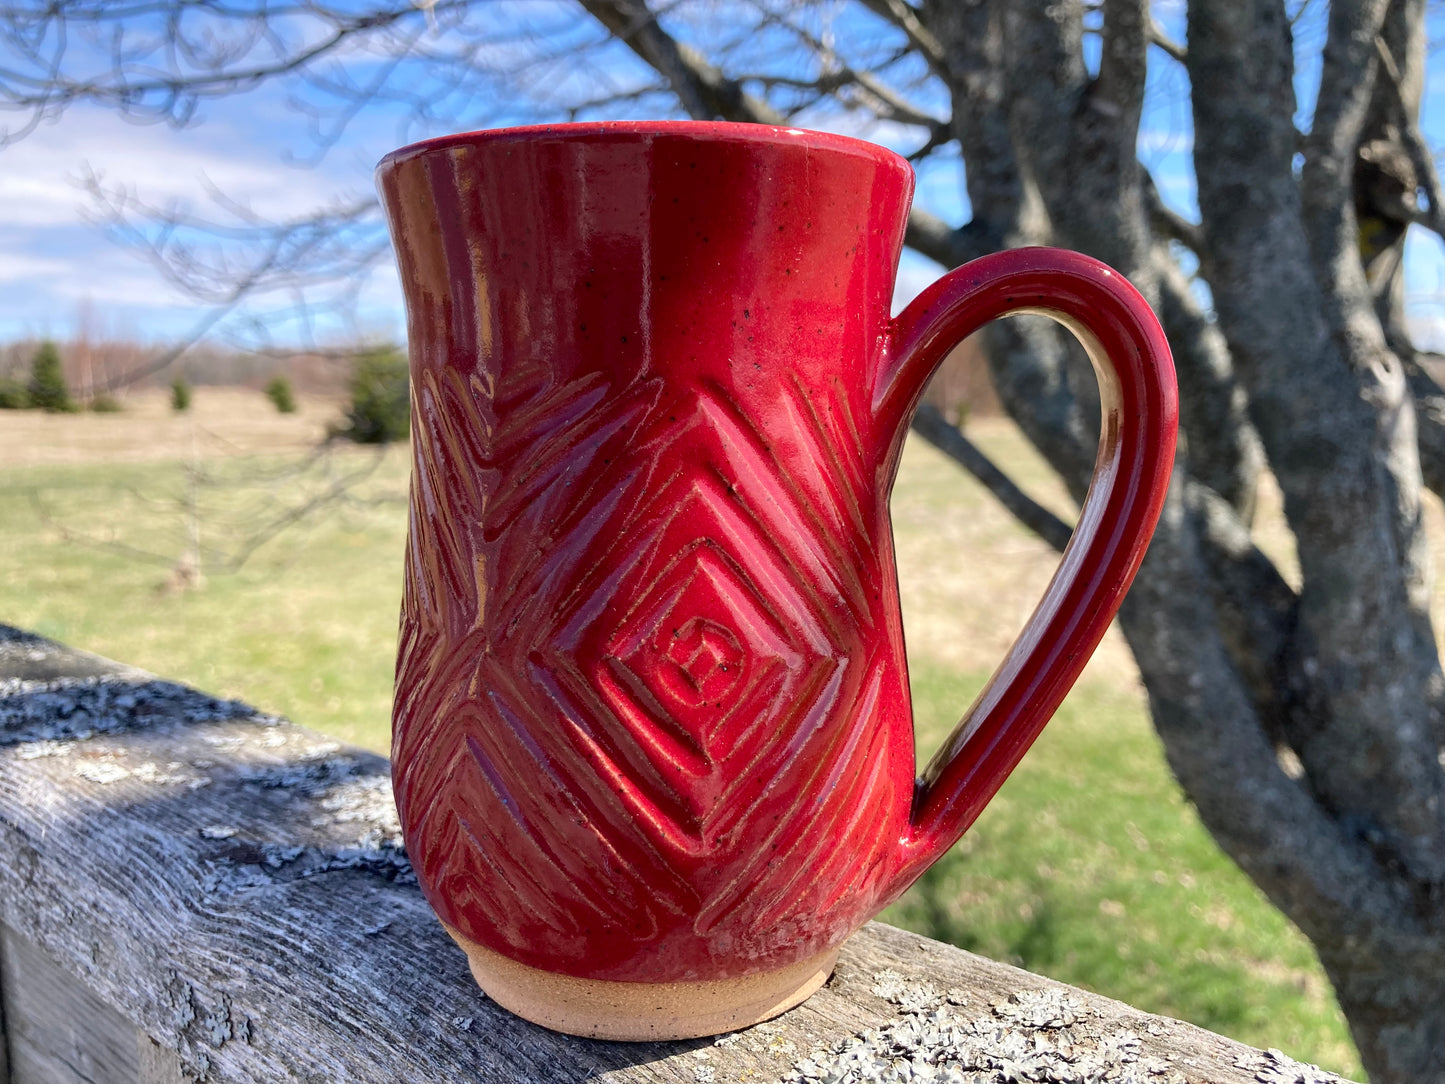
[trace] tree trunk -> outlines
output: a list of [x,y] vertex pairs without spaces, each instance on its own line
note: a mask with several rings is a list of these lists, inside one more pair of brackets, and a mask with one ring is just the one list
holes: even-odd
[[1445,997],[1441,997],[1445,961],[1438,929],[1434,934],[1383,943],[1376,941],[1345,955],[1337,948],[1321,949],[1321,958],[1373,1084],[1413,1081],[1423,1084],[1445,1080]]
[[[1091,76],[1083,59],[1083,7],[999,3],[925,8],[947,55],[968,61],[950,82],[965,160],[992,164],[968,189],[977,231],[986,236],[1060,243],[1095,254],[1128,274],[1165,317],[1180,370],[1184,438],[1175,485],[1151,550],[1121,615],[1171,766],[1218,842],[1317,944],[1374,1081],[1443,1081],[1438,1006],[1445,1003],[1445,970],[1435,964],[1445,946],[1439,887],[1445,870],[1440,761],[1441,679],[1428,612],[1414,417],[1399,361],[1385,340],[1356,243],[1350,170],[1370,95],[1374,45],[1388,11],[1385,1],[1334,5],[1321,95],[1302,177],[1296,177],[1292,51],[1284,5],[1213,0],[1191,6],[1188,63],[1195,93],[1196,165],[1204,220],[1194,238],[1213,293],[1219,321],[1205,320],[1150,223],[1148,187],[1134,154],[1150,26],[1144,0],[1105,2],[1100,68]],[[1093,458],[1084,418],[1094,406],[1078,395],[1055,337],[1036,329],[997,336],[993,364],[1004,403],[1079,497]],[[1255,477],[1265,454],[1280,481],[1301,557],[1305,587],[1296,595],[1248,538]],[[990,72],[1005,74],[1006,94],[977,77],[980,42],[993,43]],[[1033,194],[1042,205],[1043,230],[1022,228]],[[1281,749],[1306,766],[1299,780],[1280,769]]]

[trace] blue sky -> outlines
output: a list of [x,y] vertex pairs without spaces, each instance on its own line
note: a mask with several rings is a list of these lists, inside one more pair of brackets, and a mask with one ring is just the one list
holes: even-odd
[[[370,193],[373,162],[395,142],[379,132],[332,150],[317,166],[302,166],[291,160],[307,143],[296,116],[276,94],[255,94],[206,106],[202,123],[178,131],[163,125],[134,125],[99,107],[79,107],[0,152],[0,339],[31,335],[67,337],[83,309],[102,333],[153,341],[182,335],[202,314],[132,250],[110,238],[82,181],[89,172],[128,188],[153,205],[179,205],[203,214],[209,212],[208,184],[271,218],[298,216],[333,200]],[[365,306],[375,313],[376,331],[395,336],[398,326],[396,279],[384,269],[364,294]]]
[[[170,205],[206,213],[208,184],[268,217],[295,216],[332,201],[369,194],[372,165],[387,149],[430,132],[401,124],[395,112],[369,116],[349,126],[337,144],[314,165],[297,163],[312,150],[306,118],[291,107],[286,87],[272,87],[202,105],[199,122],[183,129],[132,124],[99,107],[77,107],[0,152],[0,340],[32,336],[69,337],[82,319],[97,335],[159,342],[182,336],[205,315],[136,254],[110,239],[80,181],[89,172],[129,189],[153,205]],[[1188,214],[1194,209],[1186,78],[1178,65],[1156,53],[1140,152],[1170,202]],[[1422,345],[1445,349],[1445,249],[1437,239],[1415,229],[1406,255],[1410,310]],[[402,324],[395,272],[386,264],[362,282],[354,320],[325,322],[317,331],[319,338],[399,338]],[[951,221],[962,222],[968,213],[962,190],[963,166],[956,156],[939,156],[919,179],[918,202]],[[1445,136],[1445,87],[1439,60],[1432,62],[1424,113],[1427,134],[1434,142]],[[899,300],[912,296],[940,272],[922,258],[907,257],[900,271]],[[1161,23],[1182,38],[1180,5],[1172,0],[1156,6]],[[1303,101],[1313,94],[1313,71],[1303,63],[1299,81]],[[895,142],[886,127],[855,133],[886,143]]]

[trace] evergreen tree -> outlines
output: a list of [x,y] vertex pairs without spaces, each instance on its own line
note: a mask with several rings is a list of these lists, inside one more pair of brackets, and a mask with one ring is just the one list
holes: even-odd
[[345,419],[345,426],[338,431],[339,435],[360,443],[384,443],[406,439],[409,433],[410,413],[408,362],[406,355],[393,346],[382,346],[370,350],[358,357],[351,382],[351,399]]
[[77,409],[65,380],[59,353],[54,343],[47,340],[41,343],[32,360],[31,376],[28,389],[30,406],[55,413],[70,413]]
[[286,414],[296,413],[298,409],[292,386],[288,378],[283,375],[278,375],[271,380],[264,389],[264,393],[273,404],[279,413]]

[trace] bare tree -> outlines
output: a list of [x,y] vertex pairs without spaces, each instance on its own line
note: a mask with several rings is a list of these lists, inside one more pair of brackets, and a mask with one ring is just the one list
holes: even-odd
[[[1408,224],[1445,232],[1440,180],[1417,124],[1426,54],[1424,0],[1191,0],[1182,41],[1167,38],[1147,0],[835,0],[591,0],[532,6],[449,0],[339,4],[277,0],[97,0],[89,3],[0,5],[0,104],[14,115],[13,139],[79,101],[109,105],[130,119],[188,124],[206,100],[280,78],[306,89],[321,151],[363,110],[393,116],[416,133],[542,115],[579,117],[639,113],[820,125],[861,118],[913,139],[915,161],[961,153],[972,217],[960,225],[914,210],[907,243],[947,268],[1006,245],[1052,243],[1082,249],[1122,269],[1157,307],[1173,343],[1182,389],[1185,437],[1169,502],[1149,557],[1121,615],[1172,768],[1216,840],[1315,944],[1375,1082],[1445,1080],[1445,685],[1428,609],[1429,564],[1420,513],[1424,489],[1445,489],[1445,394],[1423,368],[1404,324],[1401,253]],[[218,283],[225,302],[277,287],[305,292],[385,258],[370,204],[328,210],[307,223],[254,224],[250,262],[206,264],[193,247],[169,248],[183,226],[205,235],[205,223],[141,215],[123,198],[111,206],[175,274]],[[1098,402],[1071,346],[1051,324],[1021,318],[991,328],[990,367],[1005,406],[1081,500],[1093,465]],[[1148,78],[1171,68],[1189,77],[1199,219],[1167,208],[1136,152]],[[915,428],[978,475],[1049,542],[1062,547],[1068,529],[1032,503],[935,411],[924,407]],[[1266,464],[1280,483],[1301,566],[1298,590],[1250,540],[1256,481]],[[1319,90],[1312,104],[1296,101],[1297,29],[1319,27]],[[78,54],[76,40],[109,43]]]

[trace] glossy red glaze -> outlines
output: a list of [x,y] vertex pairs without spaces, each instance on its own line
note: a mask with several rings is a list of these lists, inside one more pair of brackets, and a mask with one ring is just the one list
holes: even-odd
[[[883,148],[819,133],[726,124],[581,124],[469,134],[399,150],[378,169],[407,299],[412,365],[414,468],[395,707],[394,783],[408,848],[425,893],[444,921],[470,939],[530,966],[587,978],[652,981],[724,978],[787,965],[836,945],[896,896],[963,832],[1042,728],[1102,635],[1139,563],[1163,499],[1173,455],[1176,403],[1169,349],[1143,299],[1115,272],[1080,255],[1041,249],[1006,252],[952,272],[891,321],[888,309],[913,182],[908,164]],[[1085,332],[1101,371],[1106,416],[1099,471],[1074,541],[1036,617],[944,752],[916,785],[911,714],[887,503],[904,430],[929,375],[955,342],[996,315],[1046,310]]]

